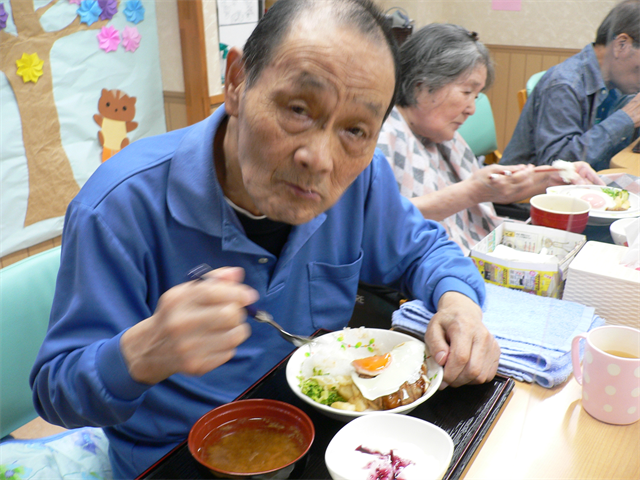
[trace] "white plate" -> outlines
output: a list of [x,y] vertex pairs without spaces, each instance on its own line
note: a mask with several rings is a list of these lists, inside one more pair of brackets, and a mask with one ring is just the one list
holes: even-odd
[[[625,211],[590,210],[589,215],[588,225],[603,226],[610,225],[613,221],[624,218],[631,218],[640,216],[640,198],[629,191],[629,196],[630,208]],[[563,194],[573,196],[576,190],[593,190],[602,191],[603,188],[611,188],[611,187],[591,185],[567,185],[563,186],[559,186],[547,187],[546,193]]]
[[[330,442],[325,452],[325,463],[333,480],[365,480],[374,478],[376,467],[389,468],[391,461],[386,455],[392,451],[397,461],[406,465],[397,478],[424,480],[438,480],[443,477],[450,465],[454,450],[454,445],[450,436],[443,430],[435,425],[415,417],[393,415],[381,412],[377,412],[372,415],[358,418],[341,428]],[[378,452],[383,455],[370,455],[365,452]]]
[[[343,421],[348,421],[354,418],[373,413],[373,411],[358,412],[341,410],[316,402],[301,392],[299,385],[299,378],[302,364],[313,347],[313,343],[298,348],[289,359],[286,368],[286,376],[288,384],[296,396],[329,417]],[[389,330],[368,328],[358,328],[356,329],[346,329],[326,334],[321,337],[322,341],[338,341],[338,337],[348,332],[358,332],[359,340],[366,340],[373,337],[380,352],[388,352],[396,345],[410,340],[419,341],[415,338],[405,334]],[[431,380],[430,384],[425,393],[421,398],[410,404],[384,411],[390,413],[400,413],[405,414],[411,411],[430,397],[438,390],[443,378],[443,369],[429,354],[428,347],[426,347],[428,376]]]

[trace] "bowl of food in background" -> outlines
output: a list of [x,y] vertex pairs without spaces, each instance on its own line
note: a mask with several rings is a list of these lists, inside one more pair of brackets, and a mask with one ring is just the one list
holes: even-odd
[[333,480],[366,480],[374,478],[401,478],[405,480],[441,480],[450,465],[454,450],[454,445],[450,436],[442,429],[426,421],[407,415],[397,415],[381,412],[357,418],[344,426],[331,440],[325,452],[325,463]]
[[585,200],[561,194],[542,194],[534,196],[530,200],[531,207],[530,214],[533,225],[543,226],[567,231],[575,233],[582,233],[586,227],[589,218],[590,204]]
[[[636,235],[639,230],[640,224],[640,220],[639,216],[634,218],[630,218],[620,219],[613,222],[610,226],[610,232],[613,240],[616,245],[625,246],[629,246],[627,239],[627,233],[631,229],[635,228]],[[635,224],[634,228],[631,226]]]
[[293,471],[297,462],[302,461],[312,444],[315,436],[315,430],[312,422],[308,416],[298,408],[284,402],[266,399],[251,399],[232,402],[213,409],[201,417],[193,426],[188,437],[188,447],[193,457],[216,477],[245,479],[254,478],[288,478]]
[[286,365],[286,376],[289,386],[297,397],[329,417],[343,421],[347,421],[378,411],[393,413],[408,413],[433,395],[442,382],[443,370],[431,355],[426,345],[412,336],[396,331],[360,327],[351,329],[347,328],[318,337],[316,341],[301,347],[294,352]]

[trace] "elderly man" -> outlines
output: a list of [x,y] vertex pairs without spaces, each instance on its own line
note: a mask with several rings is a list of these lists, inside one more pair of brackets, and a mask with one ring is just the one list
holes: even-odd
[[580,53],[549,69],[538,83],[527,101],[517,124],[511,140],[503,153],[500,164],[509,165],[528,163],[539,165],[548,164],[557,159],[569,161],[587,161],[595,170],[608,169],[611,157],[627,146],[637,135],[636,128],[640,126],[640,73],[640,0],[627,0],[615,6],[606,17],[598,29],[595,43],[587,45]]
[[[401,289],[437,311],[425,337],[432,352],[445,369],[444,382],[453,386],[487,381],[495,375],[499,354],[498,344],[482,324],[483,282],[473,265],[437,224],[429,222],[399,193],[385,158],[374,150],[381,125],[392,106],[395,84],[395,47],[378,9],[368,0],[279,0],[260,22],[242,52],[233,48],[227,58],[225,105],[205,121],[182,130],[132,144],[99,168],[69,207],[63,237],[62,259],[50,328],[30,377],[36,406],[43,418],[64,426],[96,425],[104,427],[110,442],[110,457],[116,478],[133,478],[187,436],[190,427],[205,411],[232,400],[283,358],[292,348],[269,326],[247,322],[245,307],[251,304],[271,312],[287,331],[309,335],[318,328],[344,328],[352,312],[359,279]],[[187,282],[187,272],[203,262],[216,268],[204,281]]]

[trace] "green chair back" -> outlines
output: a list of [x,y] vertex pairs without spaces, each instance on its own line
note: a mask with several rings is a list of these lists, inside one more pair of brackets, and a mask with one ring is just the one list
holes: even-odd
[[0,439],[37,417],[28,380],[31,368],[47,331],[57,275],[60,263],[60,246],[27,258],[0,270]]
[[542,71],[535,74],[530,77],[526,84],[527,96],[528,97],[530,96],[534,88],[540,79],[546,72],[546,70]]
[[488,98],[484,93],[480,93],[476,101],[476,112],[468,118],[458,131],[472,150],[476,157],[489,154],[497,150],[497,139],[494,119],[490,103]]

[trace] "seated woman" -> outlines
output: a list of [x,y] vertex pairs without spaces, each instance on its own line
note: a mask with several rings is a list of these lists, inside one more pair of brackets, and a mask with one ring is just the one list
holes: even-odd
[[[415,32],[401,47],[401,66],[399,92],[395,107],[382,127],[377,146],[384,152],[392,167],[402,195],[410,198],[426,218],[440,221],[447,230],[451,239],[457,242],[466,254],[480,240],[504,220],[497,215],[491,202],[507,204],[519,201],[544,192],[548,186],[565,184],[558,172],[548,172],[548,166],[535,168],[531,165],[504,166],[495,164],[483,168],[457,130],[475,110],[475,100],[478,94],[491,85],[494,75],[493,65],[488,51],[475,34],[459,26],[448,24],[430,24]],[[586,162],[574,162],[577,173],[573,183],[604,184]]]

